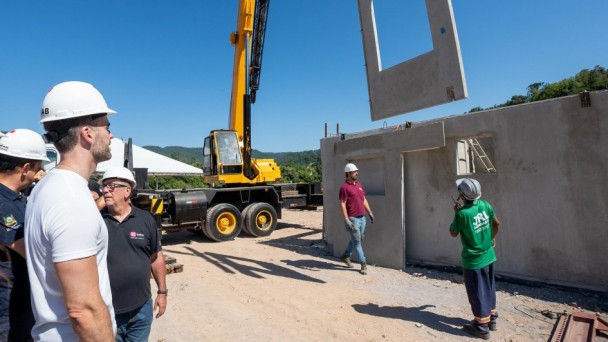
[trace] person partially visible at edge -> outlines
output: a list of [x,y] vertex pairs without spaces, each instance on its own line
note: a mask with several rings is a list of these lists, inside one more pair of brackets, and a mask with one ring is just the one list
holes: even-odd
[[41,136],[36,132],[26,129],[15,129],[7,132],[0,132],[0,305],[0,342],[13,341],[32,341],[31,330],[34,324],[34,316],[31,308],[29,279],[25,257],[24,230],[24,218],[26,207],[26,198],[22,192],[40,179],[42,167],[42,161],[47,161],[45,144]]
[[497,330],[496,294],[494,272],[494,265],[496,258],[494,249],[496,236],[498,232],[500,223],[497,218],[491,205],[486,201],[481,199],[481,186],[477,180],[470,178],[463,178],[456,181],[459,194],[459,199],[463,199],[464,204],[456,203],[454,207],[455,213],[453,221],[450,226],[450,234],[454,237],[460,236],[462,247],[461,256],[465,286],[474,319],[470,324],[464,325],[463,329],[471,335],[484,339],[490,339],[490,331]]
[[[136,182],[131,171],[123,167],[112,167],[105,172],[102,179],[102,190],[106,205],[102,211],[102,215],[107,226],[109,237],[108,266],[112,291],[113,303],[117,325],[117,341],[123,342],[147,341],[151,328],[153,312],[157,309],[156,319],[164,314],[167,302],[166,272],[164,258],[161,248],[160,234],[155,221],[150,212],[138,208],[132,205],[130,199]],[[153,304],[151,296],[150,271],[155,281],[158,291]]]
[[357,254],[358,259],[361,265],[360,273],[364,275],[367,274],[367,266],[362,245],[366,226],[366,212],[369,216],[372,224],[374,221],[374,217],[367,200],[365,196],[366,194],[362,183],[358,181],[359,170],[354,163],[348,163],[345,167],[345,175],[346,179],[339,191],[339,197],[340,205],[346,228],[350,235],[350,240],[348,245],[341,258],[348,268],[353,268],[350,258],[353,248]]
[[26,254],[32,294],[32,305],[36,322],[32,330],[34,340],[51,341],[114,341],[116,328],[107,264],[108,236],[103,218],[91,198],[87,182],[99,163],[111,159],[110,141],[112,137],[108,115],[117,113],[108,107],[101,93],[89,83],[71,81],[58,84],[49,91],[42,103],[41,120],[45,130],[45,138],[54,144],[60,155],[60,163],[47,174],[34,188],[28,200],[25,217],[26,230],[25,235]]
[[101,186],[98,182],[91,178],[91,179],[88,180],[88,187],[91,194],[98,210],[104,209],[105,205],[105,201],[102,195]]

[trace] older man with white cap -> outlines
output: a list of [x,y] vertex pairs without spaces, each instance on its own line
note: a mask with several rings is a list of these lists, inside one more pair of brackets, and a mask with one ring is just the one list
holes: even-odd
[[[102,178],[102,191],[106,206],[101,212],[108,229],[109,239],[108,266],[112,291],[113,303],[117,325],[117,342],[124,342],[147,341],[151,328],[153,317],[153,311],[157,309],[157,318],[164,314],[167,303],[168,291],[166,285],[166,275],[164,257],[162,252],[160,235],[155,221],[150,212],[138,208],[132,205],[130,199],[136,183],[133,174],[129,169],[120,166],[108,168]],[[150,274],[151,272],[157,286],[157,295],[153,303],[151,296]]]
[[454,205],[455,215],[450,228],[450,234],[454,237],[460,235],[462,246],[461,256],[465,286],[469,302],[475,319],[469,324],[464,325],[463,329],[471,335],[484,339],[490,339],[490,331],[497,331],[496,295],[494,273],[494,265],[496,258],[494,248],[496,235],[500,224],[491,205],[486,201],[481,199],[481,186],[477,180],[470,178],[463,178],[456,181],[457,188],[459,192],[459,199],[463,200],[464,204],[457,203]]

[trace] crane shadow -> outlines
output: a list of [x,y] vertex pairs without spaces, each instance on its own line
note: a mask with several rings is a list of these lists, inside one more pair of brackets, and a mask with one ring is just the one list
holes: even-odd
[[187,246],[183,247],[191,253],[187,253],[178,251],[167,251],[171,253],[182,254],[187,254],[197,256],[217,267],[226,273],[233,274],[239,273],[251,277],[261,279],[265,279],[267,275],[278,276],[304,281],[319,283],[325,283],[325,281],[303,274],[291,269],[269,262],[216,253],[206,252],[200,252],[193,248]]
[[316,260],[280,260],[287,265],[298,268],[312,271],[331,270],[354,270],[352,269],[340,264]]
[[437,314],[425,309],[435,307],[434,305],[424,305],[416,307],[390,306],[380,306],[376,304],[370,303],[368,304],[352,304],[353,308],[359,313],[388,318],[397,319],[418,323],[437,331],[459,336],[469,336],[460,328],[465,324],[470,322],[466,320],[458,317],[449,317]]
[[280,238],[272,239],[260,242],[260,244],[283,249],[298,253],[298,254],[307,255],[324,258],[325,259],[334,259],[330,247],[321,240],[307,238],[313,235],[319,234],[319,230],[307,228],[307,230],[301,233]]

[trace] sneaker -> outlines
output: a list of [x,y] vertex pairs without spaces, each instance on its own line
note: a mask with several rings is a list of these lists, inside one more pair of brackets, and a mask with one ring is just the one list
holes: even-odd
[[492,331],[497,331],[497,325],[496,321],[491,321],[489,324],[489,330]]
[[350,260],[350,257],[348,256],[342,256],[340,259],[344,262],[347,268],[353,268],[353,266]]
[[498,315],[496,314],[491,316],[491,321],[489,323],[489,330],[492,331],[497,331],[497,323]]
[[471,335],[485,340],[490,339],[490,332],[484,329],[479,325],[475,323],[470,323],[472,324],[466,324],[463,326],[463,330]]
[[360,272],[362,275],[366,275],[367,273],[367,268],[366,263],[361,263],[361,268]]

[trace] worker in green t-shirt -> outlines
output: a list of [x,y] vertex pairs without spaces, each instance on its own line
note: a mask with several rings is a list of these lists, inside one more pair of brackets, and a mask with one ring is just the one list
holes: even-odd
[[471,323],[464,325],[463,330],[474,336],[486,339],[490,339],[490,331],[497,330],[496,322],[498,317],[496,309],[496,296],[494,272],[494,264],[496,260],[496,255],[494,250],[495,238],[500,224],[491,205],[486,201],[481,199],[481,186],[477,180],[470,178],[456,180],[460,200],[462,198],[463,204],[457,202],[454,206],[455,213],[453,221],[450,226],[450,234],[454,237],[460,236],[462,247],[461,255],[465,287],[470,305],[475,318]]

